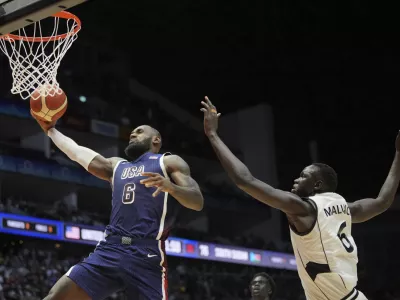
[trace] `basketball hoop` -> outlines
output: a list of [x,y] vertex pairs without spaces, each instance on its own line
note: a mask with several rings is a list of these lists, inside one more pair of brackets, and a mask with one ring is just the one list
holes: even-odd
[[[39,21],[18,30],[18,34],[8,34],[0,36],[0,48],[8,58],[12,70],[13,84],[11,91],[14,94],[20,94],[23,99],[27,99],[33,94],[36,89],[40,88],[40,93],[35,93],[33,97],[36,99],[41,96],[52,96],[60,90],[59,85],[56,79],[58,68],[64,56],[78,36],[77,35],[81,28],[81,22],[77,16],[65,11],[61,11],[53,15],[54,24],[47,27]],[[49,35],[43,36],[50,27]]]

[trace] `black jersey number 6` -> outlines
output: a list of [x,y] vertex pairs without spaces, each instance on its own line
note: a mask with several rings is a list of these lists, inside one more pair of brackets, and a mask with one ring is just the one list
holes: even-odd
[[346,227],[346,221],[342,223],[340,227],[337,235],[345,249],[348,253],[352,253],[354,251],[354,247],[353,246],[349,240],[346,235],[343,231]]

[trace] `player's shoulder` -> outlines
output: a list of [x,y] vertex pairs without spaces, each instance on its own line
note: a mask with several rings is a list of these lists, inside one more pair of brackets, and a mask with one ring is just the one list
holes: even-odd
[[168,171],[169,170],[176,170],[178,169],[184,171],[189,170],[189,167],[187,163],[183,158],[178,155],[173,154],[169,154],[163,156],[164,163]]
[[180,156],[175,154],[169,153],[165,153],[164,155],[163,153],[164,161],[178,162],[182,162],[186,163],[184,159]]
[[114,169],[114,168],[118,163],[126,161],[127,160],[120,157],[112,157],[108,158],[108,159],[111,164],[113,169]]

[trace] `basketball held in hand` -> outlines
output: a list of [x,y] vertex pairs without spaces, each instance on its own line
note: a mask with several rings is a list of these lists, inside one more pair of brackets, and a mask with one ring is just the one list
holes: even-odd
[[50,93],[53,95],[41,95],[40,89],[36,89],[33,93],[30,99],[30,106],[32,114],[35,118],[44,121],[50,122],[58,120],[66,112],[67,106],[67,97],[61,88],[57,88]]

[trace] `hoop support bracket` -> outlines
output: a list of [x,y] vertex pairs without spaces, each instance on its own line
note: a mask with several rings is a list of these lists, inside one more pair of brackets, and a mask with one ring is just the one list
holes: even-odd
[[[24,0],[24,8],[21,8],[21,2],[18,6],[18,1],[14,1],[8,2],[1,6],[0,7],[0,35],[5,35],[36,22],[39,21],[56,13],[70,8],[88,1],[89,0],[63,0],[59,1],[49,0]],[[34,10],[33,12],[27,13],[27,11],[31,11]],[[29,1],[29,5],[25,3]]]

